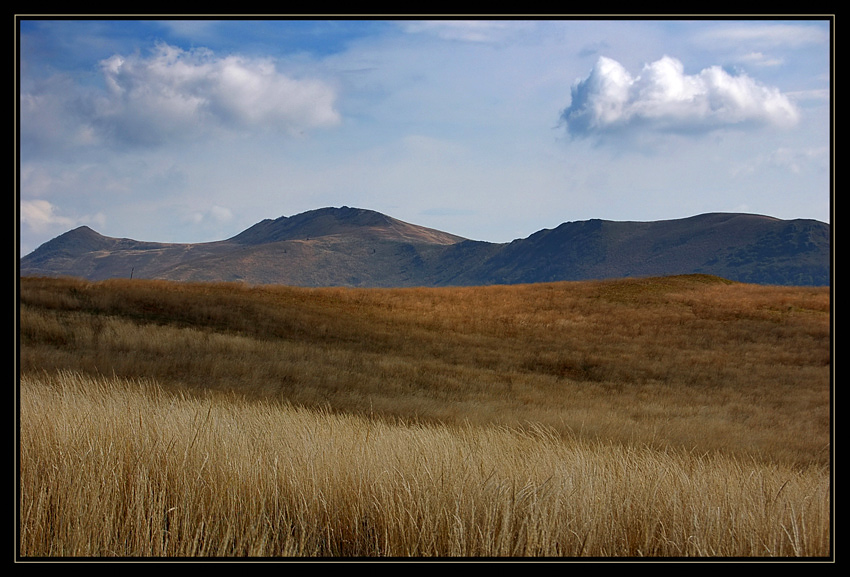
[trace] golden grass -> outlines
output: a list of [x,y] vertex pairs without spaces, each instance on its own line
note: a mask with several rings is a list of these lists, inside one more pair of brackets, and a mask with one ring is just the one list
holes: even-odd
[[689,276],[597,282],[437,289],[312,289],[272,286],[23,278],[20,285],[21,555],[28,556],[667,556],[825,556],[830,554],[830,289],[733,284],[713,277]]
[[829,551],[829,478],[823,467],[798,468],[707,454],[616,445],[565,438],[544,427],[455,426],[391,421],[305,409],[282,403],[248,401],[223,394],[194,396],[167,393],[151,382],[61,373],[39,377],[24,376],[21,383],[21,556],[26,557],[80,556],[261,557],[533,557],[769,557],[826,556]]

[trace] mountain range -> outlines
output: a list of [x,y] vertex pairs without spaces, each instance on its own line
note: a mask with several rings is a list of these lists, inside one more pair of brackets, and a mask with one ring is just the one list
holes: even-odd
[[263,220],[229,239],[202,243],[156,243],[104,236],[84,225],[50,240],[20,260],[20,276],[71,276],[94,280],[131,277],[185,281],[240,281],[252,284],[282,284],[298,286],[405,287],[416,286],[468,286],[703,273],[747,283],[786,285],[830,285],[830,225],[809,219],[784,220],[760,215],[736,213],[710,213],[681,219],[644,222],[626,222],[595,219],[565,223],[504,244],[478,241],[404,222],[373,210],[342,207],[317,209],[289,217]]

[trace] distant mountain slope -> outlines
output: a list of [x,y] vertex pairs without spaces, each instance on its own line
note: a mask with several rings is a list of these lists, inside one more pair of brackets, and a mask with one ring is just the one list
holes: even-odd
[[830,225],[812,220],[783,220],[751,214],[713,213],[683,219],[647,222],[623,222],[596,220],[569,222],[508,243],[480,242],[404,222],[371,210],[344,207],[324,208],[274,220],[266,219],[227,240],[193,244],[164,244],[106,237],[84,226],[49,241],[20,260],[20,275],[73,276],[96,280],[119,277],[155,278],[183,281],[242,281],[254,284],[284,284],[304,286],[358,286],[383,287],[505,284],[700,273],[711,274],[742,282],[795,285],[828,285],[830,281]]
[[796,285],[829,285],[829,225],[811,220],[786,221],[764,216],[745,214],[711,213],[683,219],[649,222],[620,222],[597,220],[565,223],[552,230],[544,230],[509,244],[479,267],[469,269],[456,281],[486,284],[494,282],[512,283],[665,275],[685,273],[705,273],[743,282]]

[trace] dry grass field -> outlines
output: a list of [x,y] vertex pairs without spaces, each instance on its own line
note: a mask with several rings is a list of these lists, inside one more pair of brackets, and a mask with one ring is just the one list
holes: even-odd
[[325,289],[119,280],[94,283],[71,279],[21,278],[19,296],[19,556],[23,559],[54,557],[525,557],[828,558],[832,555],[830,289],[745,285],[703,275],[649,279],[441,289]]

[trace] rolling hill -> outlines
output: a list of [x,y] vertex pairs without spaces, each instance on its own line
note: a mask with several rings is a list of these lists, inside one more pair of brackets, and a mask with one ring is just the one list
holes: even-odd
[[76,228],[46,243],[20,260],[20,276],[71,276],[94,280],[131,277],[186,281],[240,281],[253,284],[382,287],[490,285],[703,273],[747,283],[821,286],[830,284],[830,225],[814,220],[782,220],[760,215],[733,213],[710,213],[682,219],[645,222],[594,220],[567,222],[506,244],[475,241],[437,230],[410,224],[372,210],[345,207],[319,209],[292,216],[264,220],[231,238],[214,242],[187,244],[147,242],[103,236],[86,226]]

